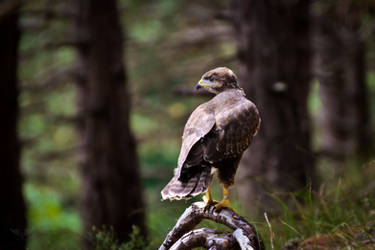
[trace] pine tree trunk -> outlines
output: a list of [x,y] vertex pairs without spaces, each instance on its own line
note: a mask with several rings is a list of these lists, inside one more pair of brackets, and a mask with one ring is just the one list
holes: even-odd
[[[261,206],[262,210],[271,211],[273,202],[266,193],[279,193],[296,191],[306,186],[310,180],[314,180],[314,162],[310,147],[310,122],[307,107],[307,99],[311,77],[310,64],[311,51],[310,46],[309,1],[292,1],[252,0],[246,1],[232,0],[232,12],[238,45],[238,56],[240,63],[239,74],[240,82],[249,98],[255,102],[259,110],[262,121],[261,128],[253,143],[245,153],[241,162],[237,177],[238,189],[241,203],[247,211],[254,212],[253,208]],[[254,201],[259,203],[254,205]]]
[[2,141],[0,144],[0,149],[2,156],[0,167],[1,178],[0,185],[0,195],[1,199],[0,214],[0,249],[12,249],[17,250],[26,248],[26,235],[25,231],[26,227],[25,206],[22,191],[22,177],[20,173],[19,158],[20,160],[20,147],[17,132],[17,123],[19,110],[18,103],[18,97],[19,93],[18,88],[17,70],[18,64],[18,48],[20,33],[18,26],[18,11],[16,7],[4,14],[0,19],[0,33],[3,34],[0,40],[0,74],[2,79],[0,86],[0,103],[2,117],[0,124],[0,130],[2,133]]
[[359,33],[360,27],[359,23],[352,15],[338,16],[331,12],[319,15],[315,18],[316,22],[315,70],[320,82],[320,89],[319,87],[322,108],[318,118],[322,136],[322,141],[321,150],[336,167],[339,174],[343,169],[343,162],[350,157],[357,156],[364,156],[369,152],[369,148],[371,144],[371,128],[367,97],[367,89],[365,81],[365,46]]
[[[132,230],[132,225],[137,225],[144,231],[144,206],[142,198],[142,192],[139,167],[137,162],[135,141],[130,131],[129,124],[129,116],[130,102],[123,62],[122,33],[115,0],[104,1],[100,0],[78,0],[77,5],[79,15],[76,21],[76,37],[80,44],[78,51],[81,69],[83,73],[79,83],[79,94],[78,107],[82,122],[79,126],[83,148],[80,159],[80,163],[82,174],[82,188],[81,195],[83,220],[86,232],[91,231],[93,225],[100,229],[104,224],[108,228],[112,226],[121,242],[127,240]],[[86,248],[90,248],[90,242],[86,239]]]

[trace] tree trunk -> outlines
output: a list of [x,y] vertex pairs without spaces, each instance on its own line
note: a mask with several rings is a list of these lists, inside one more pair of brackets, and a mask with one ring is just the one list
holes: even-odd
[[[128,240],[128,236],[132,231],[132,225],[138,225],[144,233],[144,208],[139,169],[136,154],[136,148],[135,141],[130,131],[129,124],[129,116],[130,102],[126,82],[123,60],[122,33],[115,0],[104,1],[100,0],[77,0],[78,14],[76,22],[76,38],[80,45],[78,49],[78,57],[82,72],[82,76],[79,81],[79,95],[78,106],[81,122],[79,126],[83,148],[80,158],[80,163],[82,174],[82,191],[81,195],[83,220],[86,233],[94,227],[101,229],[103,225],[112,226],[120,241]],[[86,248],[90,248],[90,242],[86,239]]]
[[310,46],[309,1],[305,0],[296,1],[288,0],[281,1],[265,0],[252,0],[248,1],[232,0],[232,14],[238,42],[239,74],[240,82],[249,98],[255,102],[259,110],[262,121],[261,128],[253,143],[245,153],[241,162],[237,177],[238,189],[241,203],[247,211],[254,212],[255,200],[267,211],[274,209],[272,199],[266,194],[296,191],[306,186],[309,181],[314,179],[314,162],[310,147],[310,122],[307,107],[307,99],[311,77],[310,64],[311,51]]
[[0,17],[0,33],[3,34],[0,40],[0,73],[2,80],[0,87],[0,105],[2,112],[2,117],[0,125],[0,130],[2,134],[2,141],[0,144],[0,150],[2,153],[2,161],[0,165],[1,172],[0,191],[1,202],[0,211],[0,244],[2,249],[26,249],[26,227],[25,206],[22,191],[22,177],[20,173],[19,159],[20,157],[20,147],[17,134],[17,123],[19,110],[18,103],[18,82],[17,78],[18,56],[18,48],[20,33],[18,26],[18,11],[16,6]]
[[342,164],[348,157],[359,156],[364,156],[369,152],[369,148],[371,144],[371,128],[369,116],[365,78],[366,67],[365,66],[365,46],[359,33],[360,28],[359,21],[353,16],[346,14],[340,17],[336,14],[331,12],[333,9],[331,11],[317,15],[315,19],[316,25],[315,68],[316,74],[320,82],[320,88],[319,88],[322,107],[318,117],[322,138],[321,151],[336,165],[336,169],[339,173],[343,170]]

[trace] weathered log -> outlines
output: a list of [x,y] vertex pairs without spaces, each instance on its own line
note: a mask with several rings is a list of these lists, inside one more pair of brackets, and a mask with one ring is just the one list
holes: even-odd
[[[178,220],[175,226],[168,234],[162,245],[160,246],[159,250],[163,250],[172,249],[177,250],[186,249],[186,246],[191,246],[197,247],[197,245],[211,249],[219,249],[226,241],[231,247],[225,249],[243,249],[264,250],[265,248],[262,240],[255,227],[248,222],[242,217],[233,211],[229,209],[224,208],[218,211],[214,210],[216,206],[212,205],[206,208],[204,202],[195,202],[189,207],[188,207]],[[214,230],[215,231],[199,230],[193,230],[196,225],[200,223],[203,219],[207,219],[225,225],[234,230],[235,231],[231,234],[227,232],[220,234]],[[202,236],[205,233],[210,236],[210,239],[217,239],[217,242],[222,242],[215,245],[212,241],[210,245],[208,240],[202,240]],[[239,245],[231,243],[234,239]],[[219,236],[216,238],[213,236]]]
[[208,249],[224,250],[229,249],[240,249],[238,243],[231,233],[225,232],[220,232],[213,229],[207,228],[202,228],[194,230],[189,232],[184,235],[175,243],[173,245],[169,250],[189,250],[198,247],[204,247]]

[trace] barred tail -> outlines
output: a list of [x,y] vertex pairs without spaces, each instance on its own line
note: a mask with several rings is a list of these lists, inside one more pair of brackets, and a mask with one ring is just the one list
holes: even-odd
[[202,167],[202,171],[198,172],[188,180],[185,182],[180,181],[176,175],[172,178],[170,182],[165,186],[161,192],[162,197],[163,201],[167,199],[172,200],[188,199],[192,197],[200,194],[206,191],[212,179],[211,171],[211,167]]

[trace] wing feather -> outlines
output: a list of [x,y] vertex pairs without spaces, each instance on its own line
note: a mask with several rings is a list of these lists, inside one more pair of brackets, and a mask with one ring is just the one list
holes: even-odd
[[199,153],[199,157],[203,149],[203,157],[206,162],[215,165],[215,163],[226,159],[240,156],[243,152],[250,144],[260,125],[260,119],[258,111],[255,105],[250,101],[244,97],[241,98],[236,100],[227,99],[230,101],[225,103],[218,108],[209,102],[203,104],[197,107],[191,115],[186,123],[182,139],[182,145],[178,161],[177,176],[180,176],[183,168],[188,168],[190,165],[184,164],[189,154]]
[[256,107],[252,102],[245,98],[241,98],[241,100],[226,107],[220,112],[216,113],[216,128],[218,136],[212,138],[215,148],[211,147],[207,147],[207,158],[212,160],[213,156],[216,161],[240,156],[243,152],[250,144],[260,125],[260,119],[258,111]]
[[185,126],[182,138],[182,144],[178,160],[178,165],[175,171],[174,176],[170,182],[161,192],[163,199],[177,199],[188,198],[199,194],[205,191],[212,179],[211,167],[216,167],[220,169],[219,178],[226,180],[229,184],[233,182],[233,177],[237,167],[238,162],[244,150],[248,147],[259,128],[260,124],[260,120],[257,108],[252,102],[245,98],[243,92],[228,91],[218,95],[208,102],[202,104],[196,108],[190,116]]
[[182,167],[189,153],[193,146],[205,136],[209,133],[209,131],[213,128],[215,124],[215,120],[214,111],[211,107],[210,102],[202,104],[195,109],[189,118],[185,126],[183,135],[182,140],[182,144],[180,154],[178,160],[178,176],[180,175]]

